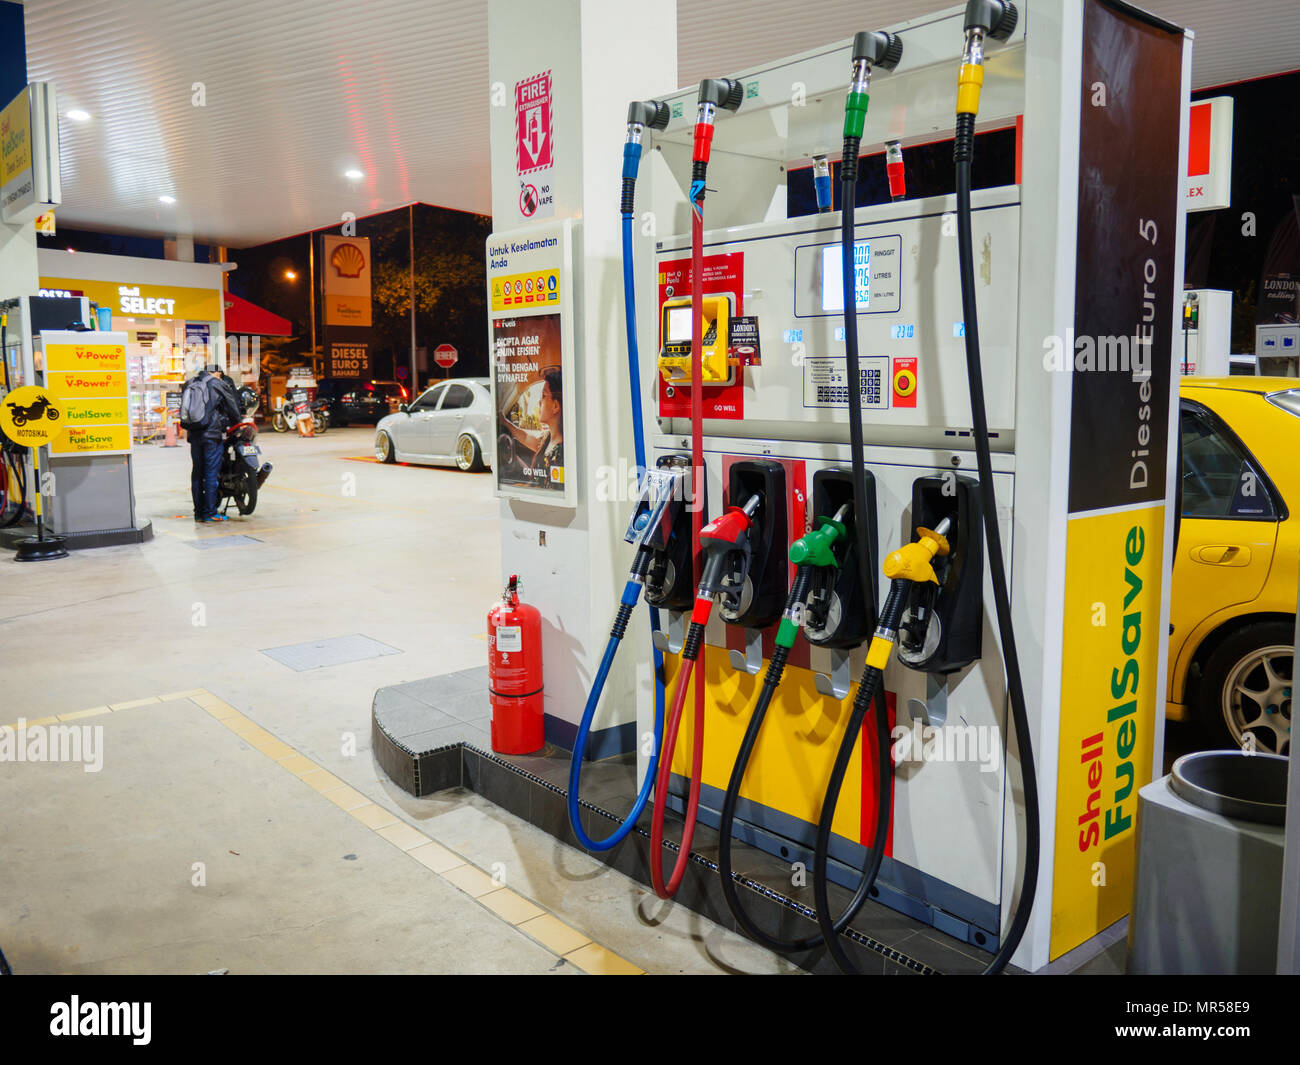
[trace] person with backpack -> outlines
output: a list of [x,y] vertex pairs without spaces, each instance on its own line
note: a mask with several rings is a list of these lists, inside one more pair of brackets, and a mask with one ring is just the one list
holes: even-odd
[[218,482],[226,430],[241,418],[237,395],[216,364],[201,369],[184,387],[181,398],[180,424],[189,437],[192,464],[191,487],[196,522],[204,523],[228,520],[225,515],[217,515]]

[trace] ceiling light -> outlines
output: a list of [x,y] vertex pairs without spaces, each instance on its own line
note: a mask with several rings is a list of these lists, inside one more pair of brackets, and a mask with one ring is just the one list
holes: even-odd
[[344,172],[344,176],[350,180],[356,181],[364,178],[364,173],[358,169],[352,168]]
[[73,109],[66,112],[66,117],[72,121],[81,122],[88,121],[91,117],[89,113],[84,110],[78,109]]
[[164,204],[170,205],[176,203],[176,199],[169,195],[161,195],[158,200]]

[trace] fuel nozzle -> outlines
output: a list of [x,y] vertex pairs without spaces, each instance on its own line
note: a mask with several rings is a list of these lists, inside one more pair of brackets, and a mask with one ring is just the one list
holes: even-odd
[[792,648],[798,628],[803,625],[810,641],[814,642],[814,634],[824,633],[830,628],[831,616],[838,602],[834,590],[840,563],[834,547],[848,536],[849,504],[843,504],[831,518],[822,516],[817,519],[815,526],[792,544],[788,554],[789,560],[797,567],[795,582],[775,641],[779,644]]
[[697,602],[707,598],[711,603],[715,597],[721,597],[723,610],[740,611],[740,593],[750,569],[753,548],[751,536],[755,516],[762,498],[755,492],[741,507],[730,506],[723,515],[703,527],[700,533],[700,541],[705,557],[701,580],[697,590]]

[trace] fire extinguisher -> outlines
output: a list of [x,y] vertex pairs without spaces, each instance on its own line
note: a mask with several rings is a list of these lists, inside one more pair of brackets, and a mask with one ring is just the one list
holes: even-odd
[[540,750],[544,745],[543,676],[540,611],[536,607],[519,602],[518,575],[511,575],[499,602],[487,614],[487,635],[489,650],[489,689],[492,708],[491,744],[495,753],[524,754]]

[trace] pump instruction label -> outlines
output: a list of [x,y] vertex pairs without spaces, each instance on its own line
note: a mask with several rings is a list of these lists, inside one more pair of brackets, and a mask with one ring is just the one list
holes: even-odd
[[[849,385],[846,359],[842,357],[806,357],[803,364],[803,408],[848,408]],[[864,356],[859,358],[861,404],[864,410],[889,410],[889,358],[885,356]]]

